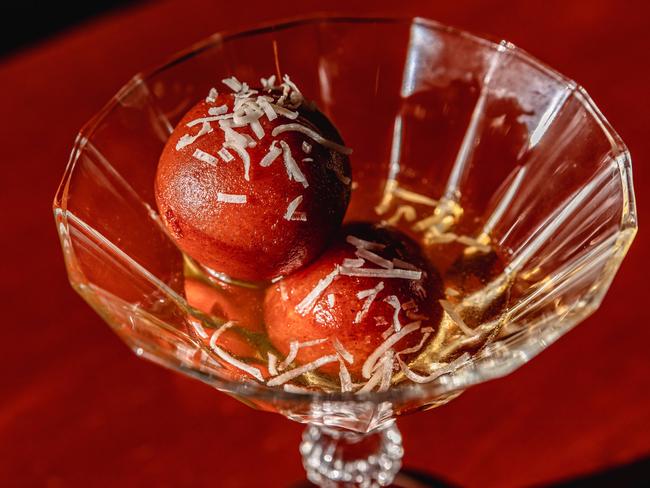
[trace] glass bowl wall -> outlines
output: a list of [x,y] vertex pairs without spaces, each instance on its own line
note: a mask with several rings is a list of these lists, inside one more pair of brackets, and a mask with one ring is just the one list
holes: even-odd
[[[80,131],[54,204],[55,215],[71,284],[136,354],[198,378],[256,408],[279,412],[297,421],[369,431],[406,412],[443,404],[471,385],[504,375],[526,362],[597,308],[636,232],[636,222],[629,153],[583,89],[506,42],[495,43],[422,19],[372,19],[312,18],[235,34],[217,34],[180,54],[152,73],[136,76]],[[416,208],[419,219],[432,212],[444,213],[455,204],[467,209],[470,235],[489,235],[508,259],[506,272],[486,287],[497,290],[507,282],[512,286],[509,304],[499,335],[469,364],[428,384],[403,386],[383,393],[315,395],[278,390],[233,374],[191,332],[191,322],[212,320],[188,305],[183,295],[183,257],[164,232],[155,210],[153,183],[158,157],[171,130],[185,112],[222,79],[232,75],[249,83],[279,71],[289,76],[331,118],[353,150],[353,177],[357,183],[346,220],[394,218],[404,189],[436,198],[438,208]],[[399,224],[408,232],[415,232],[403,219]]]

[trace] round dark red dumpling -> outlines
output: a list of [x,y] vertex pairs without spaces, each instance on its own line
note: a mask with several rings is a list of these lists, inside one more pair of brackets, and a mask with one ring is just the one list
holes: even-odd
[[[250,161],[249,167],[245,168],[244,158],[226,137],[218,121],[190,123],[211,116],[209,110],[225,105],[230,113],[234,112],[235,94],[220,94],[214,100],[198,102],[182,119],[167,141],[159,162],[155,185],[156,201],[162,220],[178,247],[205,267],[233,278],[249,281],[266,281],[287,274],[306,264],[320,254],[340,225],[350,199],[350,168],[347,156],[340,151],[318,143],[300,131],[285,131],[272,136],[273,129],[284,124],[298,124],[315,132],[327,140],[342,145],[343,141],[331,123],[319,112],[310,108],[306,102],[294,110],[300,114],[295,120],[280,115],[271,122],[265,114],[258,120],[265,135],[260,140],[250,125],[230,128],[247,139],[245,149]],[[284,149],[290,153],[305,181],[294,171],[290,179],[284,157]],[[264,167],[260,164],[272,147],[283,150],[270,165]],[[205,133],[189,144],[183,144],[203,129]],[[265,94],[277,100],[279,94]]]
[[[329,249],[314,262],[271,286],[266,293],[264,311],[267,330],[271,343],[285,356],[289,354],[292,341],[306,342],[322,339],[328,340],[317,345],[299,348],[296,358],[296,364],[305,364],[337,352],[333,345],[335,338],[353,357],[353,364],[345,364],[353,379],[360,380],[364,362],[394,331],[395,298],[398,302],[398,319],[402,328],[417,321],[420,326],[393,345],[394,352],[417,346],[427,331],[432,338],[443,313],[438,301],[443,297],[441,281],[437,272],[429,267],[415,243],[396,230],[369,224],[351,224],[343,227]],[[394,263],[394,267],[412,273],[421,273],[419,279],[389,278],[345,275],[352,267],[344,266],[326,288],[313,301],[309,298],[320,281],[325,279],[348,260],[359,260],[358,247],[347,241],[353,240],[350,236],[380,245],[368,250],[386,260]],[[329,363],[318,370],[324,374],[338,375],[339,363]],[[367,295],[371,290],[378,290],[364,314],[363,309],[368,297],[358,299],[358,294]],[[365,259],[360,269],[387,270]],[[406,355],[402,358],[406,361],[412,356]]]

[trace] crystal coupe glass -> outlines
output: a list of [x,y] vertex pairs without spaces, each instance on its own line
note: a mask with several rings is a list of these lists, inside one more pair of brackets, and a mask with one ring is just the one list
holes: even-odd
[[[598,307],[637,231],[630,158],[627,149],[582,88],[507,42],[493,42],[423,19],[317,17],[292,21],[243,32],[219,33],[174,56],[172,60],[151,73],[135,75],[79,133],[53,206],[69,278],[73,286],[137,355],[201,380],[255,408],[275,412],[308,425],[300,449],[309,480],[323,486],[386,486],[400,469],[403,452],[396,417],[446,403],[472,385],[505,375],[528,361]],[[156,166],[165,141],[181,116],[223,78],[233,75],[242,80],[255,80],[276,72],[287,73],[335,124],[351,148],[355,187],[346,220],[386,220],[410,232],[418,231],[409,222],[429,215],[440,231],[463,227],[464,232],[498,248],[506,263],[501,273],[479,285],[482,298],[508,291],[505,310],[487,341],[460,367],[425,384],[401,383],[383,392],[340,392],[274,388],[232,371],[196,333],[196,323],[217,329],[223,321],[188,304],[184,290],[187,262],[160,225],[153,194]],[[431,197],[417,204],[407,197],[415,193]],[[208,280],[208,285],[219,290],[218,280]]]

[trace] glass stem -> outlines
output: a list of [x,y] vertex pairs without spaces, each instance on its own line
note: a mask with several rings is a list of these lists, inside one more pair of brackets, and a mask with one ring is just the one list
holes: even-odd
[[310,425],[305,429],[300,447],[303,465],[309,480],[319,486],[328,488],[358,486],[363,488],[387,486],[392,482],[400,468],[403,455],[402,437],[394,422],[384,428],[365,434],[329,427]]

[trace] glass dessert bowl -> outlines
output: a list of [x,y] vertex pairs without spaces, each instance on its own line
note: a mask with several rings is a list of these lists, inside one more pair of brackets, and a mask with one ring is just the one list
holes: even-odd
[[[626,148],[583,89],[506,42],[495,43],[424,19],[309,18],[242,32],[217,34],[181,53],[152,73],[135,76],[80,132],[53,205],[71,284],[136,354],[205,382],[255,408],[276,412],[308,425],[300,449],[309,480],[321,485],[388,485],[400,468],[403,451],[395,420],[400,415],[443,405],[470,386],[509,373],[536,355],[597,308],[637,232],[630,158]],[[222,79],[256,80],[285,72],[334,124],[352,149],[352,196],[344,222],[367,221],[392,225],[417,242],[440,274],[444,292],[440,325],[427,333],[408,361],[389,349],[391,364],[349,384],[312,368],[300,368],[274,349],[265,331],[263,297],[269,286],[230,280],[186,256],[175,246],[157,212],[153,183],[160,154],[176,123]],[[231,334],[226,342],[217,344],[220,334]],[[364,304],[373,290],[358,296]]]

